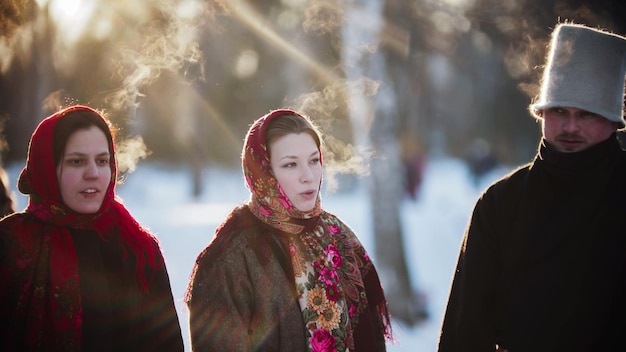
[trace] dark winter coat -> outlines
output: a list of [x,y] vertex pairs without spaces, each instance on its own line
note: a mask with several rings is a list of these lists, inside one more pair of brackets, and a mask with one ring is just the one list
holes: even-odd
[[[146,293],[137,282],[134,256],[130,248],[122,244],[119,237],[107,237],[90,230],[71,229],[71,246],[75,249],[78,271],[78,287],[72,289],[80,296],[80,324],[73,328],[79,332],[78,350],[91,352],[104,351],[183,351],[183,341],[164,260],[155,246],[158,264],[156,271],[145,273],[151,279]],[[50,263],[51,251],[47,249],[50,238],[38,233],[22,234],[13,231],[17,223],[36,221],[28,214],[18,213],[4,219],[0,224],[0,265],[3,281],[0,285],[0,312],[3,318],[0,331],[0,351],[23,351],[28,350],[65,351],[64,344],[33,347],[26,344],[33,334],[51,334],[52,326],[35,333],[29,329],[30,321],[38,318],[43,319],[47,315],[30,297],[46,291],[57,271]],[[64,303],[71,300],[70,296],[57,298]],[[60,308],[64,314],[77,314]],[[26,252],[24,243],[32,244]],[[60,312],[56,319],[66,319]]]
[[543,143],[535,160],[492,185],[477,202],[463,242],[442,329],[439,351],[494,351],[496,344],[513,352],[533,351],[623,351],[626,326],[626,226],[623,219],[626,212],[626,152],[622,151],[616,138],[612,138],[579,153],[560,153]]

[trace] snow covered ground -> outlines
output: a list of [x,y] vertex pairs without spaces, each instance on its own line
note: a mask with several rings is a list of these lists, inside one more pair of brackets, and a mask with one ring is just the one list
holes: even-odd
[[[408,265],[415,288],[426,295],[430,318],[416,327],[406,327],[394,322],[397,343],[388,345],[389,352],[412,351],[435,351],[441,321],[462,235],[475,201],[488,184],[511,169],[500,168],[483,177],[478,185],[474,185],[465,164],[461,160],[443,158],[430,161],[426,169],[418,201],[404,200],[402,208],[402,217]],[[144,161],[140,163],[136,171],[128,176],[125,183],[118,187],[118,194],[135,217],[159,238],[167,264],[173,291],[186,344],[189,351],[188,330],[188,315],[183,299],[190,273],[197,255],[212,239],[215,229],[234,206],[248,200],[248,192],[244,186],[240,170],[206,169],[203,175],[204,193],[196,200],[192,195],[192,184],[189,170]],[[322,204],[325,209],[339,216],[355,231],[370,254],[374,256],[372,225],[367,194],[363,186],[358,186],[346,191],[340,190],[331,194],[323,193]],[[15,190],[16,177],[24,164],[10,164],[8,168],[19,211],[26,206],[27,199]]]

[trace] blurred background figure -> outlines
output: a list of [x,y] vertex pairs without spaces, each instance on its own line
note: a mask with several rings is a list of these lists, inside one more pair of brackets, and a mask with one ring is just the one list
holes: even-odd
[[478,186],[482,177],[494,169],[499,166],[499,162],[488,141],[482,138],[476,138],[469,146],[466,151],[465,158],[475,185]]
[[414,201],[418,200],[420,189],[422,185],[423,177],[427,162],[427,156],[423,145],[417,136],[413,136],[405,135],[401,140],[401,156],[403,165],[405,172],[405,188],[407,196]]

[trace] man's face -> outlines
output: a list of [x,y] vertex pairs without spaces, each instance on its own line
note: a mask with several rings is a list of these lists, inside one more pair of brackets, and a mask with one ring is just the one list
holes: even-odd
[[561,152],[579,152],[608,139],[618,128],[618,124],[592,112],[576,108],[568,107],[552,107],[539,112],[539,116],[543,116],[543,138]]

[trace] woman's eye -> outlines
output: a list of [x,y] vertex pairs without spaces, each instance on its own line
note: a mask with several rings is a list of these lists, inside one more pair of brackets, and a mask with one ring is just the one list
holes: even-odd
[[66,163],[73,166],[77,166],[82,164],[83,162],[83,160],[81,159],[69,159],[65,161],[67,162]]
[[100,165],[108,165],[109,163],[109,159],[98,159],[97,162]]

